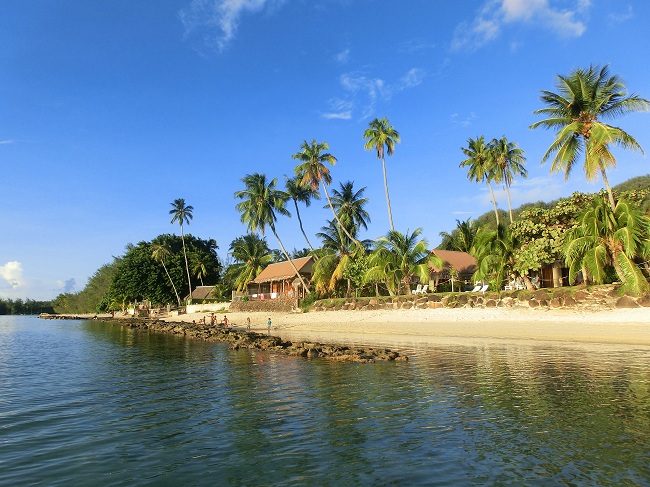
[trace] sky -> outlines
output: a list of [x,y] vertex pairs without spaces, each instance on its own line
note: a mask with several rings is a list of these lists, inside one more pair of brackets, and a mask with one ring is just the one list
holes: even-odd
[[[374,152],[364,150],[363,133],[373,119],[386,117],[402,138],[386,165],[395,230],[405,232],[420,228],[432,249],[440,243],[440,232],[454,230],[457,220],[473,219],[492,209],[486,186],[468,182],[466,170],[459,167],[469,137],[508,138],[526,152],[528,178],[516,180],[511,189],[513,207],[531,201],[550,201],[577,191],[596,192],[603,181],[587,182],[579,165],[566,180],[540,160],[555,136],[550,130],[528,128],[542,117],[532,113],[541,107],[540,90],[555,90],[558,77],[578,68],[608,64],[612,73],[622,76],[630,92],[650,99],[650,66],[646,51],[650,41],[650,3],[646,0],[279,0],[162,0],[155,2],[124,0],[1,0],[0,9],[0,206],[3,222],[0,232],[0,298],[48,300],[64,292],[79,292],[100,267],[125,253],[125,246],[180,231],[169,215],[172,200],[182,198],[194,208],[194,218],[184,231],[203,239],[216,239],[225,262],[231,241],[247,232],[235,207],[234,192],[243,189],[242,178],[257,171],[277,179],[280,189],[298,162],[291,158],[305,140],[326,141],[338,162],[331,169],[332,189],[347,181],[365,190],[371,222],[361,237],[373,239],[386,234],[389,228],[381,165]],[[608,173],[612,185],[650,172],[647,158],[637,152],[615,150],[618,165]],[[642,147],[650,151],[650,113],[634,113],[611,122],[634,136]],[[311,241],[332,216],[323,199],[299,210]],[[280,217],[276,228],[287,249],[306,247],[292,204],[292,218]],[[508,209],[504,191],[497,191],[499,208]],[[276,239],[267,231],[269,246],[279,248]]]

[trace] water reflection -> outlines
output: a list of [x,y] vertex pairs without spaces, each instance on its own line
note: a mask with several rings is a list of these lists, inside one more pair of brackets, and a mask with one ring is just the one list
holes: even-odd
[[347,364],[315,359],[311,360],[250,350],[229,351],[226,346],[92,322],[79,322],[42,327],[12,324],[0,346],[0,427],[3,431],[0,458],[7,459],[0,474],[0,484],[31,483],[53,485],[142,485],[157,484],[212,485],[522,485],[649,485],[650,414],[650,353],[646,348],[582,346],[572,347],[523,342],[400,343],[396,348],[412,357],[408,363]]

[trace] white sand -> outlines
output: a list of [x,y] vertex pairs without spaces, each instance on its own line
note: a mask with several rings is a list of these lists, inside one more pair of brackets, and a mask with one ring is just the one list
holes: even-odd
[[[365,336],[368,342],[397,343],[421,341],[430,342],[453,339],[527,340],[578,343],[623,344],[650,346],[650,309],[644,308],[597,311],[525,309],[473,309],[380,310],[372,311],[331,311],[304,313],[249,313],[227,312],[228,319],[239,329],[245,328],[246,317],[251,317],[253,331],[267,331],[267,318],[272,318],[272,333],[289,338],[317,339],[322,342],[363,341]],[[197,321],[205,315],[209,319],[209,313],[195,313],[166,319],[170,321]],[[218,319],[223,318],[223,313],[218,313]]]

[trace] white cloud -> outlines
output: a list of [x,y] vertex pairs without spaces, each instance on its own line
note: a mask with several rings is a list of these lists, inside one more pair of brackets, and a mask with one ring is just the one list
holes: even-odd
[[14,141],[10,139],[5,139],[7,140],[0,140],[0,145],[4,145],[13,144],[14,142]]
[[390,100],[393,94],[420,85],[423,81],[426,73],[419,68],[413,68],[408,71],[394,84],[388,84],[382,79],[369,77],[360,72],[352,72],[341,75],[339,81],[342,87],[347,93],[345,99],[337,98],[330,101],[331,112],[323,114],[323,118],[334,119],[352,119],[355,107],[359,107],[361,119],[374,116],[378,100]]
[[349,48],[340,52],[335,55],[335,59],[337,63],[344,64],[348,62],[350,55],[350,50]]
[[587,26],[581,21],[576,19],[577,15],[586,11],[591,7],[591,0],[577,0],[574,10],[556,8],[550,5],[551,0],[487,0],[472,21],[461,23],[455,30],[452,42],[452,50],[475,50],[497,38],[505,26],[510,23],[528,23],[541,26],[554,32],[561,37],[580,37],[585,31]]
[[235,38],[242,16],[246,13],[256,13],[266,9],[272,9],[283,4],[285,0],[192,0],[188,7],[182,9],[177,13],[185,29],[186,36],[196,33],[202,34],[204,40],[208,45],[213,46],[222,51]]
[[634,16],[633,8],[631,4],[628,4],[626,9],[622,9],[614,13],[609,14],[608,17],[611,20],[616,23],[622,23],[633,18]]
[[8,284],[13,290],[25,284],[24,283],[22,265],[19,261],[11,261],[0,267],[0,279],[4,280],[7,284],[2,287],[4,287]]

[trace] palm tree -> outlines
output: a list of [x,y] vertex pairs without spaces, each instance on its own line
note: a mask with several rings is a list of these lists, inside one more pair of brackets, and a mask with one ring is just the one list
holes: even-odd
[[335,219],[349,238],[356,243],[360,244],[348,231],[341,223],[332,205],[327,187],[331,183],[332,179],[329,170],[325,164],[326,161],[332,165],[336,164],[336,158],[331,154],[323,151],[329,150],[329,146],[327,142],[317,143],[314,138],[310,144],[303,140],[301,147],[301,151],[292,155],[293,159],[302,161],[295,169],[295,175],[302,177],[301,184],[308,185],[316,192],[322,186],[329,206],[333,214]]
[[377,152],[377,158],[381,159],[386,198],[389,218],[390,230],[394,231],[387,179],[385,160],[385,151],[390,157],[393,153],[395,143],[400,143],[400,135],[390,124],[388,118],[376,119],[369,124],[369,128],[365,131],[363,136],[366,141],[364,148],[366,150],[371,150],[375,149]]
[[202,279],[207,274],[207,270],[205,265],[197,255],[191,253],[190,258],[193,276],[194,275],[200,280],[201,286],[205,286]]
[[178,306],[181,307],[181,301],[178,293],[174,283],[169,273],[165,264],[166,259],[171,256],[171,252],[166,245],[153,245],[152,249],[152,258],[156,261],[162,264],[163,267],[166,274],[169,279],[175,294],[177,298]]
[[422,283],[428,282],[432,266],[442,268],[443,264],[441,259],[428,250],[426,239],[418,240],[422,230],[418,228],[411,234],[403,234],[397,231],[390,231],[387,235],[376,240],[375,249],[370,255],[369,262],[370,267],[366,274],[367,280],[384,280],[391,295],[398,294],[411,294],[410,285],[413,278],[417,278]]
[[456,219],[457,228],[453,230],[451,234],[444,232],[440,232],[440,236],[443,237],[443,242],[440,247],[447,250],[455,250],[470,253],[474,244],[474,240],[478,231],[478,224],[477,220],[471,220],[469,217],[467,220],[462,222]]
[[519,272],[516,268],[516,259],[517,251],[521,246],[511,231],[510,227],[502,223],[494,230],[479,231],[476,236],[472,253],[477,260],[478,269],[474,276],[476,280],[489,281],[498,289],[507,281],[509,275],[521,275],[528,289],[535,289],[528,275]]
[[[343,232],[341,226],[328,219],[328,225],[322,228],[317,235],[322,241],[322,247],[316,251],[319,257],[314,266],[313,273],[313,278],[316,291],[323,293],[334,291],[337,285],[344,277],[345,271],[354,259],[358,258],[363,256],[366,248],[370,245],[370,242],[364,241],[361,247],[353,244],[350,240]],[[346,297],[350,296],[351,288],[351,281],[347,278],[347,284]]]
[[495,180],[496,171],[493,162],[488,145],[485,142],[483,135],[474,139],[468,139],[468,148],[460,148],[468,158],[460,163],[460,167],[469,167],[467,177],[471,181],[478,183],[485,182],[489,189],[494,207],[497,225],[499,224],[499,216],[495,196],[492,187],[491,182]]
[[246,189],[235,193],[235,197],[244,201],[237,204],[236,208],[241,214],[241,221],[246,224],[249,231],[254,232],[259,230],[263,235],[267,226],[271,229],[279,244],[283,253],[299,279],[306,293],[309,293],[309,289],[286,250],[276,231],[275,224],[277,220],[276,212],[286,216],[290,216],[289,211],[284,207],[289,196],[282,191],[276,189],[277,177],[267,183],[265,174],[255,173],[242,178]]
[[304,203],[306,207],[310,206],[312,198],[316,199],[320,199],[320,195],[318,191],[314,189],[309,185],[301,182],[302,178],[298,176],[291,178],[285,175],[285,188],[286,192],[293,201],[296,211],[296,213],[301,231],[311,251],[314,250],[304,230],[299,211],[298,202]]
[[584,267],[596,283],[604,283],[606,266],[613,266],[622,285],[623,290],[631,294],[641,295],[650,292],[650,285],[635,262],[635,258],[640,257],[645,260],[649,258],[650,220],[644,214],[623,198],[618,201],[613,211],[604,197],[597,197],[587,209],[580,216],[578,226],[569,231],[565,246],[566,261],[570,270],[570,281],[573,282],[577,273]]
[[511,186],[514,176],[518,176],[527,177],[527,171],[524,166],[526,162],[523,149],[522,151],[515,142],[509,142],[504,135],[499,139],[493,139],[488,145],[494,166],[495,174],[495,180],[503,184],[505,188],[506,192],[509,210],[510,222],[513,223],[513,217],[509,187]]
[[233,279],[237,291],[241,291],[245,290],[249,282],[255,279],[260,272],[271,263],[273,259],[265,238],[261,238],[256,234],[248,234],[234,240],[230,245],[230,253],[236,262],[229,267],[229,272]]
[[191,280],[187,256],[184,238],[183,225],[186,222],[189,226],[190,221],[193,217],[193,207],[189,205],[186,206],[184,199],[178,198],[171,203],[172,209],[168,212],[173,216],[171,222],[172,224],[178,221],[180,225],[184,257],[188,280],[189,296],[189,302],[191,303],[192,288],[191,287]]
[[355,192],[353,186],[353,182],[349,181],[345,183],[340,183],[340,191],[333,188],[331,202],[335,210],[340,222],[351,234],[356,235],[359,229],[362,227],[367,230],[367,225],[370,221],[370,215],[364,208],[368,201],[368,199],[362,196],[365,191],[365,187]]
[[543,90],[540,98],[547,106],[533,113],[550,117],[530,125],[533,128],[542,127],[557,130],[555,139],[543,157],[542,163],[554,155],[551,172],[564,171],[565,180],[583,152],[585,158],[584,169],[588,180],[595,180],[599,171],[608,194],[610,206],[613,212],[616,206],[612,190],[607,179],[606,168],[616,166],[616,161],[609,148],[610,145],[618,145],[625,149],[637,150],[643,153],[642,148],[633,137],[621,129],[602,122],[630,112],[647,111],[650,106],[649,101],[634,94],[628,95],[625,85],[619,76],[610,76],[607,64],[602,68],[592,65],[587,69],[577,69],[567,76],[558,75],[557,93]]

